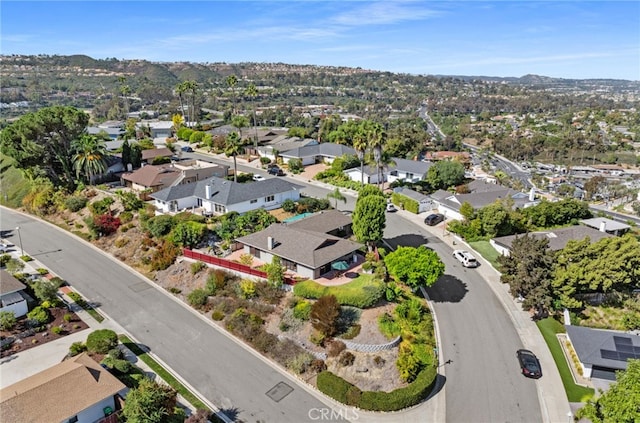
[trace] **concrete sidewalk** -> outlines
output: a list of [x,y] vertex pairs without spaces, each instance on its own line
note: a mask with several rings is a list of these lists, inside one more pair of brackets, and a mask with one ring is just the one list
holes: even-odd
[[[545,372],[543,377],[537,380],[538,397],[544,422],[567,422],[570,418],[571,410],[557,366],[543,337],[528,311],[523,311],[519,303],[510,295],[508,285],[500,283],[500,273],[491,266],[479,253],[474,253],[482,265],[475,269],[489,285],[507,312],[525,348],[534,351],[538,357]],[[473,251],[472,247],[467,244],[460,238],[445,230],[446,221],[436,226],[429,226],[424,224],[424,219],[429,213],[414,214],[404,210],[398,210],[398,215],[422,227],[434,236],[440,239],[453,249],[465,249]]]

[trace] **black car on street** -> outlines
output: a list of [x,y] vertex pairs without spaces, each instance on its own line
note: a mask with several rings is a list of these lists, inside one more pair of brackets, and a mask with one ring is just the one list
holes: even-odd
[[538,359],[533,352],[525,349],[519,349],[517,353],[518,360],[521,368],[522,374],[527,377],[537,379],[542,377],[542,372],[540,363]]

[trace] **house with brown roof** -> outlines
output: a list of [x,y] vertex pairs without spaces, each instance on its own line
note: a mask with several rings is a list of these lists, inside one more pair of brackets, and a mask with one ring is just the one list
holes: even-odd
[[150,163],[157,157],[170,157],[174,154],[169,148],[163,147],[161,148],[157,148],[142,150],[142,156],[141,161],[145,163]]
[[122,396],[126,390],[126,386],[87,355],[83,353],[0,390],[0,422],[49,422],[108,423],[117,422],[114,413],[118,403],[116,399],[118,395]]
[[165,188],[181,184],[191,183],[206,179],[215,176],[222,178],[227,176],[229,167],[224,165],[215,164],[199,160],[188,160],[168,164],[156,165],[146,165],[134,171],[125,173],[120,177],[123,185],[137,191],[144,191],[148,190],[155,192]]
[[274,256],[279,257],[283,266],[301,276],[314,279],[332,271],[332,265],[340,261],[357,262],[357,252],[362,246],[361,244],[345,239],[324,233],[307,230],[284,224],[276,223],[261,231],[236,239],[236,241],[244,246],[244,252],[253,256],[264,262],[271,262]]
[[4,269],[0,270],[0,311],[4,311],[13,312],[15,317],[22,317],[28,313],[28,307],[26,298],[23,296],[22,291],[27,288],[25,285]]

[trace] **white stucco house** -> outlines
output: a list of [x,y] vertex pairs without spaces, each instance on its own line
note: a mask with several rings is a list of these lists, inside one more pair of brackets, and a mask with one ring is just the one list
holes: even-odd
[[285,200],[289,199],[295,201],[299,200],[300,196],[301,185],[294,184],[279,178],[269,178],[262,181],[254,181],[246,183],[239,183],[215,177],[193,183],[174,186],[161,190],[150,195],[154,202],[158,213],[173,213],[198,209],[202,214],[220,215],[232,212],[245,213],[251,210],[262,208],[269,210],[279,208]]
[[387,178],[386,176],[388,182],[393,182],[397,180],[401,180],[410,183],[415,183],[425,179],[429,169],[432,165],[432,162],[427,162],[412,160],[397,158],[393,158],[393,163],[390,164],[386,170]]
[[347,155],[355,155],[356,153],[354,149],[348,146],[334,143],[322,143],[318,144],[317,141],[315,144],[311,144],[279,152],[279,155],[285,163],[292,159],[300,159],[303,165],[309,165],[317,163],[331,163],[335,158]]
[[26,298],[22,295],[22,291],[27,287],[25,285],[4,269],[0,270],[0,311],[4,311],[13,312],[16,318],[24,316],[28,313],[28,306]]

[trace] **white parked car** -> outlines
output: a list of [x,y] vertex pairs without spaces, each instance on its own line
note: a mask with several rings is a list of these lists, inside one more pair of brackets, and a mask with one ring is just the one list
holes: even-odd
[[253,176],[253,181],[263,181],[266,179],[261,175],[256,175],[258,174],[254,175]]
[[387,203],[386,206],[386,211],[389,212],[396,212],[397,210],[397,209],[393,203]]
[[9,249],[8,245],[4,243],[0,243],[0,253],[6,253]]
[[454,250],[453,255],[464,267],[477,267],[479,264],[475,257],[469,252],[464,250]]

